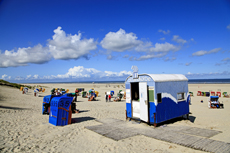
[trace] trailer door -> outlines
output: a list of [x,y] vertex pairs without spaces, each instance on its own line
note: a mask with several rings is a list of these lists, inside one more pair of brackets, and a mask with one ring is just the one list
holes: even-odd
[[145,82],[140,82],[139,85],[139,94],[140,98],[139,96],[140,100],[140,119],[146,122],[148,122],[148,105],[147,90],[147,83]]

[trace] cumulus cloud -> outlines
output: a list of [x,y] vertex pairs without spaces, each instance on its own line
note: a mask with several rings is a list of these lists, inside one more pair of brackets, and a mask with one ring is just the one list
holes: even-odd
[[91,78],[98,79],[106,77],[126,77],[132,74],[132,72],[130,71],[122,71],[118,72],[106,71],[100,71],[93,68],[85,68],[82,66],[76,66],[74,67],[69,69],[67,73],[62,75],[57,75],[57,78]]
[[121,29],[116,32],[110,32],[107,34],[106,35],[100,43],[101,44],[103,48],[110,50],[116,51],[118,52],[122,52],[133,48],[137,46],[143,42],[139,40],[138,41],[136,35],[133,33],[126,33],[125,30]]
[[8,78],[7,77],[6,73],[5,75],[4,73],[1,78],[4,79]]
[[230,30],[230,23],[226,28]]
[[33,76],[33,79],[38,79],[39,77],[37,74]]
[[156,42],[155,47],[151,47],[150,50],[152,52],[164,52],[175,51],[179,50],[179,47],[176,46],[167,42],[163,43],[159,44],[161,43],[157,43]]
[[87,39],[81,39],[81,33],[79,32],[78,34],[72,35],[70,34],[66,35],[65,31],[61,30],[61,27],[58,27],[58,28],[54,30],[54,34],[51,40],[48,40],[48,43],[46,47],[44,47],[40,44],[37,45],[33,47],[22,48],[18,48],[15,52],[15,50],[8,51],[10,50],[5,50],[5,52],[1,53],[0,51],[0,67],[10,67],[25,66],[29,64],[30,63],[38,64],[42,64],[47,62],[51,60],[52,58],[57,59],[67,60],[70,59],[77,59],[81,57],[83,57],[87,58],[90,53],[90,51],[95,50],[97,47],[97,43],[93,38]]
[[142,52],[146,52],[146,55],[142,55],[141,57],[137,58],[131,58],[131,60],[136,60],[140,61],[141,60],[145,60],[155,58],[159,58],[165,56],[170,51],[178,51],[180,48],[180,46],[176,46],[167,42],[163,43],[157,43],[153,46],[151,42],[148,42],[144,44],[141,44],[137,47],[136,48],[137,51]]
[[[54,75],[44,76],[43,77],[36,74],[37,75],[27,75],[26,78],[19,76],[18,76],[13,79],[19,81],[24,80],[28,80],[26,81],[33,80],[38,80],[42,81],[43,80],[62,79],[66,79],[71,80],[71,79],[88,80],[97,80],[114,79],[124,79],[130,75],[132,75],[132,72],[130,71],[122,71],[118,72],[108,71],[102,71],[92,68],[86,68],[82,66],[75,66],[71,68],[70,68],[67,73],[63,74]],[[1,76],[3,77],[1,78],[5,78],[8,76],[5,74]]]
[[32,75],[27,75],[26,79],[32,78],[31,77]]
[[180,47],[178,46],[176,46],[167,42],[163,43],[157,43],[153,46],[151,42],[146,42],[148,43],[142,44],[137,47],[136,48],[137,51],[154,52],[163,52],[176,51],[180,49]]
[[19,81],[21,80],[24,80],[25,78],[18,76],[13,79]]
[[108,71],[103,72],[105,73],[105,76],[102,77],[125,77],[133,74],[132,73],[131,71],[124,71],[116,72]]
[[23,66],[28,65],[28,63],[40,64],[45,63],[51,60],[52,56],[49,54],[48,49],[43,47],[43,46],[39,44],[33,47],[23,48],[18,48],[17,51],[12,50],[10,51],[6,50],[4,53],[0,53],[0,67],[12,67]]
[[[179,37],[181,36],[178,35],[174,35],[172,39],[174,41],[178,43],[179,43],[183,44],[187,42],[187,41]],[[191,40],[193,40],[192,38]]]
[[160,29],[160,30],[157,31],[160,32],[164,34],[169,34],[170,32],[170,30],[165,31]]
[[78,34],[72,35],[71,34],[67,35],[66,35],[65,31],[61,30],[61,27],[59,27],[53,31],[55,33],[52,38],[54,38],[52,40],[48,40],[48,44],[50,52],[56,60],[57,59],[67,60],[70,59],[78,59],[79,57],[83,57],[88,55],[91,50],[95,50],[97,47],[97,43],[93,38],[87,39],[81,39],[81,33],[79,32]]
[[201,56],[205,55],[219,52],[221,49],[222,48],[216,48],[209,51],[205,51],[205,50],[198,51],[192,54],[192,56]]

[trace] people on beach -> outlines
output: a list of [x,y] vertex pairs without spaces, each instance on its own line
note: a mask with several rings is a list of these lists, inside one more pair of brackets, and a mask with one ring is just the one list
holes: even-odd
[[106,92],[105,93],[105,97],[106,103],[108,100],[108,96]]

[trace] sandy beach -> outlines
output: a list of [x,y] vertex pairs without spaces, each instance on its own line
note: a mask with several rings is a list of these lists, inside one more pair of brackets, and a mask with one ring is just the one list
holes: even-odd
[[[101,124],[94,119],[116,118],[125,121],[125,116],[126,102],[123,98],[120,102],[105,102],[105,91],[115,90],[115,96],[119,90],[125,91],[124,84],[82,84],[78,83],[74,84],[40,84],[47,90],[43,93],[40,93],[40,97],[34,97],[34,93],[33,90],[29,90],[28,94],[23,94],[18,89],[4,86],[0,86],[0,121],[1,125],[0,132],[0,152],[160,152],[186,152],[190,153],[195,152],[203,152],[194,149],[158,140],[141,135],[136,136],[116,141],[98,134],[85,128],[87,126],[97,125]],[[181,125],[221,131],[222,133],[216,135],[210,138],[211,139],[230,143],[230,98],[220,97],[219,101],[224,103],[224,109],[208,109],[208,97],[197,96],[197,91],[202,91],[206,92],[213,91],[228,92],[230,95],[230,84],[189,84],[189,91],[193,92],[195,95],[191,97],[190,113],[190,120],[177,119],[172,122],[167,122],[167,126]],[[87,92],[92,88],[97,91],[99,91],[99,96],[96,101],[89,101],[87,98],[77,97],[77,108],[80,112],[72,115],[72,119],[73,123],[69,125],[61,127],[49,124],[49,115],[42,115],[42,104],[44,95],[49,95],[52,88],[60,88],[69,89],[70,92],[74,92],[76,88],[84,88]],[[141,123],[140,126],[150,126],[144,123]],[[202,99],[204,103],[200,103]]]

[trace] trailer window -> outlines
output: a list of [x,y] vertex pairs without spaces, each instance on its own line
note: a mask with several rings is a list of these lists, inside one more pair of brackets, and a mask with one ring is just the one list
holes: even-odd
[[186,94],[182,93],[177,93],[177,100],[180,101],[185,100],[185,96],[184,95]]
[[157,93],[157,102],[160,103],[162,102],[162,98],[161,93]]

